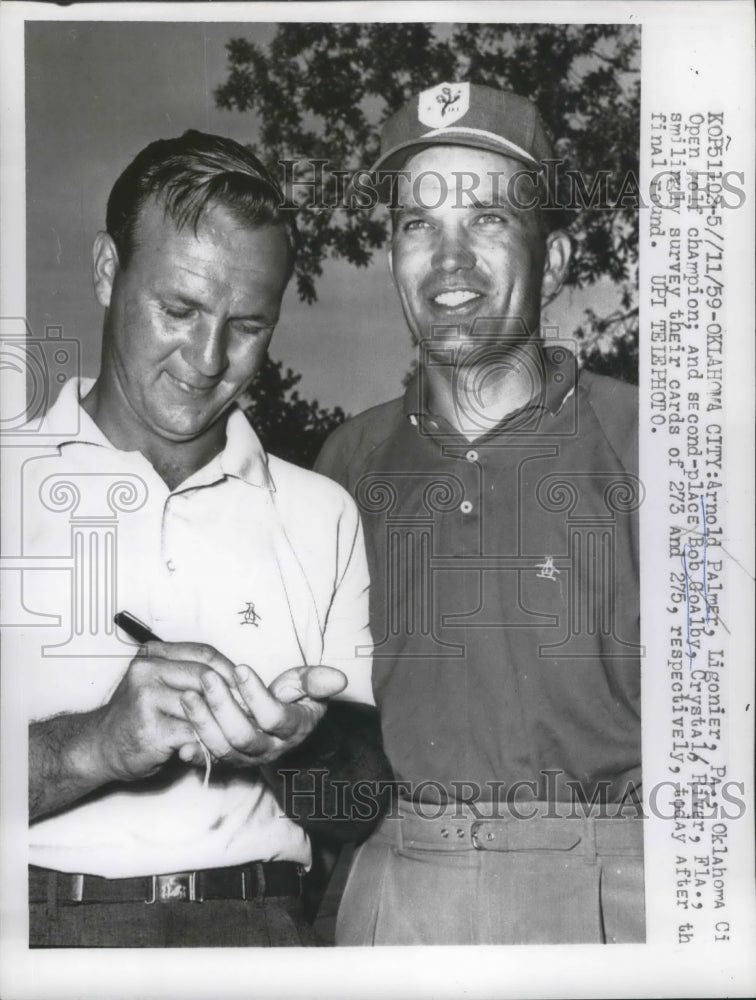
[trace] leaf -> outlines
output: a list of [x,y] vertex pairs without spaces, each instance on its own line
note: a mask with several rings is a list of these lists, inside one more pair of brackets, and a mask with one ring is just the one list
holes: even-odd
[[[339,171],[368,167],[377,157],[379,125],[414,93],[443,80],[463,79],[523,94],[536,101],[565,161],[563,168],[579,172],[587,192],[600,171],[609,171],[609,190],[614,197],[630,192],[625,201],[613,207],[583,207],[553,214],[551,222],[567,228],[573,238],[574,250],[566,287],[584,288],[609,279],[617,285],[621,312],[629,314],[637,298],[634,286],[638,256],[638,212],[632,179],[638,177],[639,117],[640,113],[639,28],[632,25],[353,23],[282,23],[266,46],[238,36],[228,41],[228,77],[214,94],[219,107],[255,115],[259,125],[258,155],[274,170],[282,160],[295,161],[291,179],[301,240],[296,269],[296,287],[301,300],[314,303],[325,259],[342,259],[358,267],[367,266],[389,238],[384,208],[348,209],[338,195]],[[590,318],[579,330],[586,365],[611,356],[631,365],[637,357],[637,319],[618,322],[610,315]],[[324,161],[317,173],[311,162]]]

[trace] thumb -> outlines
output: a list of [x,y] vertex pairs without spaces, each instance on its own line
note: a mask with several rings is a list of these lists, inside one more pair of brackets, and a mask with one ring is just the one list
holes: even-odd
[[342,691],[347,685],[347,677],[339,670],[326,666],[292,667],[279,675],[271,684],[269,690],[281,703],[293,703],[307,696],[317,700],[326,699]]
[[343,691],[347,686],[348,680],[345,674],[338,669],[327,666],[318,665],[304,668],[301,680],[306,693],[310,697],[317,700],[333,697]]

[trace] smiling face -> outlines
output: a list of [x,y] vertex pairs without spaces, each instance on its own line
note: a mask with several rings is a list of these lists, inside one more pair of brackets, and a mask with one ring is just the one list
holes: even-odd
[[[440,337],[468,338],[477,319],[477,332],[502,338],[539,335],[540,302],[543,292],[559,288],[569,257],[569,239],[562,233],[545,237],[537,211],[514,207],[507,198],[509,182],[525,168],[505,155],[468,147],[434,145],[413,156],[403,167],[409,176],[399,184],[398,209],[395,214],[390,264],[408,326],[417,342]],[[517,195],[524,199],[518,182]]]
[[211,205],[201,218],[196,232],[190,227],[179,229],[153,200],[140,213],[134,252],[125,268],[120,268],[113,240],[101,232],[95,244],[95,288],[99,302],[106,308],[102,368],[97,386],[97,420],[117,447],[142,450],[149,457],[155,447],[212,438],[224,438],[224,427],[218,420],[248,385],[265,358],[289,275],[288,245],[282,226],[266,225],[253,229],[241,225],[224,206]]

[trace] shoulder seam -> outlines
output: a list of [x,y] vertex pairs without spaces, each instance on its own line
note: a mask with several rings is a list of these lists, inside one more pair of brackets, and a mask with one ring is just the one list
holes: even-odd
[[[632,396],[637,399],[637,386],[607,377],[597,377],[593,372],[581,372],[581,382],[586,393],[586,401],[595,415],[603,434],[624,470],[637,475],[637,411],[634,428],[627,434],[620,434],[615,427],[614,419],[617,413],[616,409],[607,410],[602,392],[595,396],[592,390],[606,381],[622,387],[618,390],[627,400]],[[628,447],[632,447],[636,459],[631,463],[627,460]],[[610,420],[606,421],[608,415]]]

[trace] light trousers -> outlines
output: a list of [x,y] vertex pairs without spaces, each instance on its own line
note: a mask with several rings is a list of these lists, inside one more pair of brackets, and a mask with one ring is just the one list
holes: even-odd
[[356,854],[340,906],[336,930],[336,945],[590,943],[644,942],[643,820],[585,817],[570,819],[506,817],[482,821],[469,809],[458,805],[447,807],[438,817],[422,818],[411,805],[400,804],[398,817],[388,816]]

